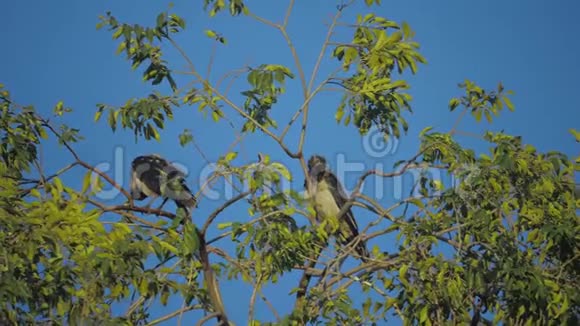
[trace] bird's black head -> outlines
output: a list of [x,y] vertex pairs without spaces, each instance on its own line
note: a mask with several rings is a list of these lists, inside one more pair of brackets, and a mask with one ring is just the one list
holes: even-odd
[[150,154],[146,155],[142,155],[135,158],[132,162],[132,167],[135,169],[140,166],[143,165],[148,165],[146,166],[152,165],[165,167],[164,166],[169,166],[169,162],[158,154]]
[[311,170],[315,167],[319,165],[326,166],[326,159],[322,156],[318,155],[314,155],[310,157],[308,161],[308,169]]
[[312,155],[308,161],[308,168],[310,177],[317,179],[320,177],[322,172],[326,171],[326,167],[327,163],[325,158],[323,156],[317,155]]
[[147,178],[153,178],[158,179],[162,171],[166,173],[166,174],[174,170],[171,165],[167,160],[156,154],[149,154],[136,157],[131,163],[133,177],[138,179]]

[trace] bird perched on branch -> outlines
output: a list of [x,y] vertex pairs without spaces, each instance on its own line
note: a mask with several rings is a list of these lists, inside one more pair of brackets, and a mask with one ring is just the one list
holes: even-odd
[[[307,192],[307,197],[314,201],[314,207],[319,221],[329,221],[334,218],[335,224],[339,222],[338,227],[334,233],[338,241],[342,245],[349,245],[359,234],[358,227],[353,214],[350,208],[340,217],[340,221],[336,220],[339,213],[348,200],[348,198],[336,176],[327,168],[326,161],[324,157],[317,155],[312,155],[308,162],[308,175],[304,185]],[[359,243],[354,248],[364,263],[370,256],[365,242],[359,239]]]
[[148,208],[157,197],[163,197],[164,199],[159,209],[170,199],[174,201],[178,208],[184,208],[188,217],[191,209],[197,207],[197,199],[187,186],[185,180],[185,174],[165,159],[158,155],[153,154],[136,157],[132,162],[131,167],[131,195],[134,200],[142,200],[148,197],[152,198],[151,202],[147,205]]

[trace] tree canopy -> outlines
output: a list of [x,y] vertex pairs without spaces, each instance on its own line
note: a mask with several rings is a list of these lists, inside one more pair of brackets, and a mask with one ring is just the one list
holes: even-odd
[[[355,128],[361,138],[373,130],[389,141],[406,137],[413,114],[410,79],[426,62],[411,26],[373,13],[381,0],[364,0],[367,12],[356,13],[354,21],[344,20],[344,13],[351,11],[354,0],[337,2],[312,70],[306,70],[296,49],[298,39],[290,37],[287,27],[293,23],[293,0],[289,0],[279,21],[257,15],[249,2],[238,0],[203,0],[203,12],[241,24],[252,19],[277,32],[287,45],[292,62],[269,61],[237,68],[224,76],[212,76],[213,56],[206,68],[180,44],[181,34],[203,32],[213,43],[215,53],[229,38],[216,30],[191,28],[171,5],[148,24],[136,24],[108,12],[99,17],[97,29],[112,36],[118,53],[155,91],[145,97],[131,99],[122,105],[97,104],[93,123],[104,132],[133,133],[136,142],[177,142],[182,146],[195,146],[193,131],[185,128],[177,139],[163,138],[160,131],[172,127],[175,110],[198,110],[200,119],[230,133],[235,142],[242,142],[245,134],[271,140],[292,164],[301,167],[301,176],[263,152],[261,161],[240,162],[237,151],[227,151],[218,159],[207,183],[191,190],[199,196],[217,182],[229,183],[234,191],[206,216],[194,208],[191,218],[171,207],[149,208],[131,198],[130,189],[77,153],[84,140],[81,130],[70,127],[62,119],[74,109],[59,101],[49,115],[11,96],[9,83],[0,86],[1,132],[0,159],[0,321],[4,324],[103,324],[150,325],[183,322],[261,325],[344,324],[381,324],[398,321],[406,325],[505,324],[578,324],[580,311],[578,194],[574,173],[580,169],[580,158],[553,151],[543,152],[514,134],[488,131],[476,138],[490,150],[479,153],[458,141],[464,119],[492,122],[503,113],[515,110],[510,91],[500,82],[488,89],[467,78],[450,97],[448,111],[460,113],[451,131],[428,127],[419,133],[420,145],[415,154],[385,170],[372,169],[361,174],[340,214],[354,207],[368,218],[357,218],[361,241],[369,241],[371,258],[362,263],[353,246],[339,246],[317,220],[312,203],[303,196],[302,180],[307,177],[309,153],[304,150],[306,139],[321,136],[311,124],[341,124],[343,128]],[[371,177],[391,179],[414,171],[413,191],[388,207],[361,186]],[[248,319],[234,321],[223,298],[223,287],[241,283],[251,291],[248,302],[242,302]],[[42,143],[57,140],[60,150],[49,155],[69,155],[73,162],[55,171],[47,171],[40,161]],[[293,306],[275,306],[261,289],[291,283],[291,291],[276,294],[292,297]],[[283,121],[276,113],[284,96],[300,98],[301,104]],[[123,199],[114,205],[97,196],[104,187],[114,187]],[[335,121],[311,121],[310,110],[334,110]],[[311,104],[319,96],[334,96],[336,106],[321,108]],[[65,174],[81,168],[85,177],[73,185],[63,181]],[[446,184],[429,172],[435,169],[455,178],[457,184]],[[179,302],[180,308],[153,317],[154,308],[167,307],[169,302]],[[242,82],[238,95],[231,95],[228,80]],[[258,303],[268,310],[267,318],[255,318]],[[169,62],[166,52],[175,51],[183,62]],[[570,129],[570,136],[580,143],[580,132]],[[127,309],[119,314],[113,308],[124,303]],[[322,63],[334,65],[334,70],[321,69]]]

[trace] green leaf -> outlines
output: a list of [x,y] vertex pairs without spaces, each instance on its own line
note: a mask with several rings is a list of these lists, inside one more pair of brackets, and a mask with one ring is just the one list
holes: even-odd
[[127,224],[120,222],[118,223],[116,223],[114,228],[117,230],[118,230],[123,234],[128,234],[132,233],[131,229]]
[[426,133],[433,129],[433,127],[431,126],[429,126],[425,128],[419,133],[419,138],[423,137]]
[[428,307],[426,304],[421,310],[419,314],[419,318],[421,323],[425,322],[428,318]]
[[215,122],[218,122],[220,118],[220,114],[216,111],[214,111],[216,110],[212,111],[212,117]]
[[119,28],[118,27],[112,35],[113,40],[114,39],[118,39],[124,32],[124,28],[122,27]]
[[342,119],[342,116],[343,118],[345,112],[344,110],[344,106],[341,105],[337,110],[335,116],[335,118],[338,124]]
[[59,101],[55,107],[53,111],[57,116],[62,116],[62,115],[64,111],[63,105],[64,107],[63,101]]
[[379,255],[381,251],[379,247],[380,246],[374,245],[372,249],[372,253],[375,257]]
[[83,179],[83,181],[81,193],[85,193],[88,190],[91,183],[92,170],[88,170]]
[[197,231],[196,232],[195,227],[188,223],[188,224],[185,225],[184,236],[184,244],[188,254],[191,254],[195,252],[199,249],[200,245],[200,239],[199,239]]
[[217,33],[212,30],[208,30],[210,29],[204,31],[207,37],[208,36],[210,38],[215,39],[217,37]]
[[30,195],[36,198],[41,199],[42,197],[39,191],[37,190],[39,189],[34,188],[32,190],[31,188]]
[[389,297],[386,301],[385,304],[385,308],[388,309],[389,309],[399,301],[395,298],[393,298]]
[[569,131],[575,138],[576,140],[576,142],[580,142],[580,132],[575,130],[575,129],[570,128]]
[[237,157],[238,153],[239,152],[231,152],[227,153],[224,159],[225,159],[225,161],[229,162],[233,160]]
[[411,203],[420,208],[424,208],[425,206],[425,205],[420,199],[416,198],[411,198],[413,199],[407,200]]
[[228,222],[224,223],[219,223],[217,226],[218,229],[221,230],[225,229],[232,226],[232,222]]
[[179,138],[180,146],[184,147],[185,146],[189,143],[193,141],[193,135],[192,135],[190,130],[189,129],[185,129],[179,136]]
[[163,290],[160,297],[160,301],[163,306],[166,306],[168,301],[168,299],[170,295],[171,294],[169,290]]
[[93,187],[93,191],[96,193],[100,192],[103,188],[104,184],[103,181],[100,176],[96,175],[95,174],[95,178],[93,180],[96,182],[92,183],[91,183]]
[[40,137],[40,138],[44,139],[48,139],[48,133],[47,135],[46,130],[45,128],[41,128],[39,129],[38,130],[38,134]]
[[362,309],[363,307],[363,316],[369,316],[370,312],[370,308],[372,303],[371,298],[367,298],[367,299],[363,304]]
[[174,246],[164,241],[159,240],[158,242],[161,247],[167,250],[176,255],[179,253],[179,250]]
[[160,136],[157,130],[153,125],[149,124],[148,123],[147,127],[150,133],[153,137],[155,140],[160,141]]
[[292,177],[289,171],[283,164],[276,162],[275,162],[270,165],[274,168],[286,179],[291,181],[292,179]]
[[147,296],[149,283],[147,279],[144,277],[143,277],[140,283],[139,287],[139,291],[141,295],[146,297]]
[[482,117],[482,111],[481,109],[479,110],[475,110],[473,113],[474,116],[477,122],[480,122]]
[[60,179],[56,177],[53,180],[53,184],[54,184],[59,194],[63,192],[63,185]]
[[57,313],[60,315],[64,315],[69,309],[69,304],[63,301],[59,300],[57,304]]
[[409,38],[411,36],[411,32],[410,25],[408,23],[404,22],[402,24],[403,33],[405,38]]
[[537,238],[539,231],[539,229],[534,229],[528,233],[527,240],[529,242],[534,242]]
[[97,122],[100,118],[104,110],[103,109],[105,108],[99,108],[99,110],[95,113],[94,122]]
[[460,100],[456,98],[452,98],[449,103],[449,107],[451,112],[455,110],[460,104]]
[[165,13],[161,13],[157,16],[156,23],[158,28],[162,27],[163,26],[166,19],[165,17]]
[[348,126],[351,120],[351,116],[350,114],[348,115],[347,116],[344,121],[344,125],[347,126]]
[[487,121],[490,123],[492,122],[492,118],[491,114],[489,110],[485,110],[484,113]]
[[405,264],[401,266],[399,270],[399,276],[401,279],[405,279],[405,277],[409,267],[409,266]]
[[510,99],[506,96],[504,96],[503,99],[504,103],[505,103],[509,110],[513,112],[515,110],[514,107],[514,106]]

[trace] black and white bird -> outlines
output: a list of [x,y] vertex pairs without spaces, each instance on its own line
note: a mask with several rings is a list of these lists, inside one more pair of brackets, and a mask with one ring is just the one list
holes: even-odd
[[150,154],[136,157],[132,162],[131,167],[131,195],[134,200],[142,200],[149,197],[153,199],[148,206],[158,197],[164,198],[163,202],[160,207],[162,207],[168,199],[173,200],[178,208],[184,208],[188,217],[192,208],[197,207],[197,200],[186,184],[185,179],[185,174],[165,159],[156,154]]
[[[314,208],[319,222],[330,219],[336,219],[339,213],[348,200],[343,188],[335,175],[327,168],[326,159],[318,155],[313,155],[308,162],[308,175],[304,185],[306,192],[306,197],[314,202]],[[336,238],[341,245],[349,245],[359,234],[358,226],[350,207],[341,217],[339,222],[339,226],[335,233]],[[365,263],[370,256],[364,241],[359,240],[355,248],[362,261]]]

